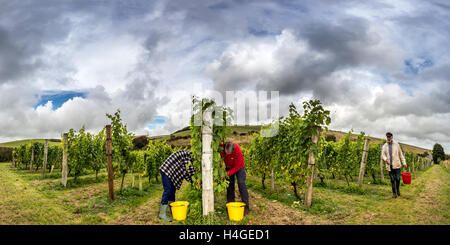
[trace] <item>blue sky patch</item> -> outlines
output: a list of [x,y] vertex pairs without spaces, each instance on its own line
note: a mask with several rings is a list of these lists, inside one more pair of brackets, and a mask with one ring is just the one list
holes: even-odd
[[52,101],[53,108],[51,109],[55,110],[59,108],[67,101],[76,97],[86,98],[87,92],[69,91],[44,91],[44,94],[41,95],[39,101],[34,107],[35,110],[38,106],[44,106],[49,102],[47,101]]
[[154,117],[153,121],[150,122],[147,126],[147,128],[152,130],[156,129],[156,126],[160,125],[164,125],[167,120],[167,118],[163,116],[158,116],[158,115]]
[[416,75],[422,70],[425,68],[433,66],[434,64],[432,60],[428,58],[418,57],[417,58],[409,59],[405,60],[404,63],[406,67],[405,68],[405,73],[408,74],[412,74]]

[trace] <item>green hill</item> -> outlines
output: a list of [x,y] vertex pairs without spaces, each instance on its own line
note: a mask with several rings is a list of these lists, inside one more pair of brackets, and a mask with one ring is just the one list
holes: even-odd
[[[259,132],[261,127],[260,125],[241,126],[237,125],[235,126],[231,126],[232,133],[228,137],[229,140],[234,141],[240,144],[247,144],[251,142],[253,132]],[[164,135],[149,137],[150,139],[159,140],[165,140],[169,143],[176,146],[186,146],[190,144],[190,130],[189,125],[169,135]],[[400,144],[404,150],[417,154],[422,154],[426,151],[431,156],[431,150],[407,144],[401,143]],[[329,130],[327,135],[334,135],[338,141],[348,133],[339,131]],[[380,143],[383,139],[371,137],[371,143]],[[352,134],[352,139],[356,139],[357,134]]]
[[[250,143],[252,139],[252,134],[260,131],[260,125],[255,125],[243,126],[238,125],[234,126],[231,126],[232,133],[228,137],[229,140],[237,142],[244,145]],[[190,130],[189,125],[169,135],[150,136],[149,139],[152,140],[164,140],[171,144],[175,146],[188,146],[190,143]],[[25,140],[20,140],[8,142],[0,143],[0,147],[17,147],[22,144],[28,144],[31,140],[38,141],[44,143],[44,139],[29,139]],[[400,143],[404,151],[408,151],[417,154],[423,154],[426,150],[431,156],[431,150],[407,144]],[[329,130],[327,135],[334,135],[337,141],[346,135],[346,132],[337,131]],[[60,139],[49,139],[49,145],[55,145],[60,144]],[[371,137],[371,142],[380,143],[383,139]],[[357,134],[353,134],[352,139],[356,138]]]
[[[36,142],[37,141],[43,143],[45,142],[45,139],[28,139],[24,140],[20,140],[7,142],[1,143],[0,144],[1,147],[12,147],[14,148],[19,146],[23,144],[27,144],[31,142],[32,141]],[[49,146],[56,145],[60,144],[60,140],[56,139],[49,139]]]

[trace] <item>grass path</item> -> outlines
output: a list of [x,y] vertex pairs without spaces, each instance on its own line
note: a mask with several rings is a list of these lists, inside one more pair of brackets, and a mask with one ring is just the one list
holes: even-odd
[[353,224],[415,224],[428,225],[433,224],[446,225],[450,224],[450,173],[441,166],[435,165],[428,169],[417,178],[412,181],[411,185],[401,187],[401,195],[398,199],[393,199],[389,197],[374,203],[368,206],[366,211],[348,219],[347,222]]
[[[295,199],[288,185],[277,183],[275,192],[261,189],[260,179],[251,176],[247,180],[250,198],[251,211],[241,224],[275,224],[279,225],[330,224],[450,224],[450,171],[437,164],[426,170],[413,173],[412,185],[401,185],[402,196],[396,199],[391,198],[391,189],[389,184],[369,184],[370,179],[368,178],[361,192],[348,189],[344,181],[331,180],[329,186],[314,185],[313,208],[307,209],[302,205],[292,206]],[[93,174],[80,177],[81,183],[65,188],[61,187],[58,178],[39,179],[40,174],[10,168],[10,164],[0,162],[0,224],[170,224],[157,218],[162,187],[160,183],[145,183],[143,192],[139,192],[136,188],[126,187],[122,195],[118,195],[119,181],[115,181],[116,199],[113,203],[108,200],[106,177],[102,173],[98,182]],[[235,224],[228,221],[224,208],[226,201],[225,194],[216,197],[216,209],[222,224]],[[184,197],[186,182],[177,194],[177,200]],[[128,176],[125,180],[125,186],[129,186],[132,178]],[[239,193],[236,187],[236,200],[239,200]],[[171,224],[181,224],[175,221]]]
[[55,202],[37,191],[30,183],[23,181],[19,175],[11,171],[8,164],[0,163],[0,224],[65,224],[78,223],[79,221]]

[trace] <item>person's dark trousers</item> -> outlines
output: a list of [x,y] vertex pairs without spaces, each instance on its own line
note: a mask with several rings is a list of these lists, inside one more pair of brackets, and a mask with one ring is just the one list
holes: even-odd
[[161,171],[160,170],[162,182],[164,190],[163,193],[161,203],[163,205],[167,205],[169,201],[174,202],[175,200],[175,195],[176,189],[169,177],[164,173]]
[[245,183],[246,177],[246,173],[244,168],[240,168],[234,175],[229,176],[228,181],[229,179],[229,184],[227,190],[227,202],[234,202],[235,200],[235,178],[237,178],[238,186],[242,202],[246,204],[245,209],[250,210],[249,207],[249,197],[247,188]]
[[400,169],[391,169],[391,171],[389,173],[391,181],[392,189],[394,196],[400,196],[399,186],[400,184]]

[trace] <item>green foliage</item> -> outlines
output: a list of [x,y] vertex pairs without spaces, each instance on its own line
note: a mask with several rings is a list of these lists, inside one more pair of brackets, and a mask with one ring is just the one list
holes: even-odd
[[[192,179],[193,180],[194,190],[200,191],[202,187],[201,183],[202,181],[201,171],[202,141],[202,127],[205,123],[202,119],[203,112],[207,109],[211,107],[213,111],[212,115],[213,119],[213,139],[211,144],[213,153],[213,184],[215,193],[221,193],[226,190],[228,185],[227,176],[220,154],[219,147],[221,142],[225,142],[226,138],[226,135],[231,133],[231,130],[229,126],[231,119],[231,109],[220,106],[217,106],[213,100],[207,99],[199,99],[194,97],[192,102],[193,104],[193,113],[190,124],[191,134],[191,148],[195,173]],[[200,126],[194,125],[197,120],[202,122],[202,126]]]
[[362,153],[364,145],[364,131],[357,137],[356,141],[351,141],[350,139],[352,131],[349,131],[345,137],[341,139],[338,143],[338,151],[337,158],[338,172],[345,177],[348,186],[350,185],[349,181],[358,171],[360,166],[360,162],[362,157]]
[[338,149],[338,145],[334,142],[326,140],[325,141],[321,140],[320,145],[321,149],[320,149],[316,163],[316,169],[322,183],[324,178],[331,178],[329,177],[335,178],[339,171],[339,166],[337,163]]
[[303,115],[301,115],[292,103],[289,107],[289,116],[285,118],[280,118],[278,139],[276,145],[280,151],[279,157],[280,165],[280,173],[291,185],[297,199],[301,200],[298,190],[302,190],[305,185],[309,173],[308,162],[308,158],[310,151],[314,152],[316,159],[318,156],[319,144],[312,143],[312,137],[317,135],[317,127],[324,127],[325,133],[328,129],[327,126],[331,121],[329,114],[331,113],[323,108],[319,100],[311,100],[303,102]]
[[106,167],[107,163],[106,156],[106,135],[105,128],[104,128],[96,135],[89,135],[90,143],[90,152],[91,156],[90,161],[91,159],[90,166],[89,167],[96,172],[96,178],[98,174],[98,173],[101,169]]
[[148,136],[142,135],[144,136],[140,136],[133,138],[132,142],[133,142],[134,149],[142,149],[146,147],[149,142],[148,138],[146,137]]
[[7,162],[12,161],[13,157],[13,150],[15,148],[5,147],[0,147],[0,162]]
[[[381,150],[382,144],[370,144],[367,158],[366,163],[366,167],[365,169],[367,174],[369,174],[372,178],[374,183],[378,182],[377,181],[376,176],[380,171],[380,166]],[[385,169],[383,164],[383,170]]]
[[113,114],[115,115],[107,114],[105,115],[111,120],[112,148],[113,165],[114,171],[119,171],[124,176],[128,171],[130,167],[130,161],[127,160],[129,152],[133,146],[132,141],[133,137],[132,133],[128,132],[126,125],[123,124],[120,115],[120,111],[119,109]]
[[246,166],[247,170],[251,175],[258,176],[262,177],[262,186],[265,190],[265,180],[266,176],[270,175],[271,169],[275,167],[277,156],[278,155],[276,150],[274,147],[276,137],[263,137],[259,134],[254,133],[249,148],[241,148],[243,151],[244,157],[247,157]]
[[38,170],[43,164],[43,159],[44,145],[43,143],[34,141],[35,142],[32,142],[30,147],[33,152],[34,152],[33,167],[35,167],[35,170]]
[[432,157],[435,164],[439,164],[442,161],[446,159],[445,153],[443,148],[443,146],[437,143],[433,146]]
[[55,146],[50,146],[48,147],[48,151],[47,162],[49,170],[50,170],[53,168],[61,168],[62,158],[63,150],[62,145],[58,146],[59,145],[53,145]]
[[88,168],[90,161],[91,163],[92,155],[89,153],[91,152],[90,137],[86,132],[84,125],[77,134],[73,128],[69,130],[67,143],[68,163],[68,167],[70,171],[74,171],[74,181],[76,182],[78,178],[82,173],[84,168]]
[[159,168],[170,155],[174,152],[178,150],[177,148],[173,148],[172,146],[168,144],[164,141],[150,141],[147,146],[146,150],[144,152],[144,156],[145,160],[144,164],[140,170],[139,168],[139,172],[149,177],[149,181],[153,177],[158,181],[159,172]]
[[326,135],[325,140],[328,141],[332,142],[336,142],[337,140],[335,135]]

